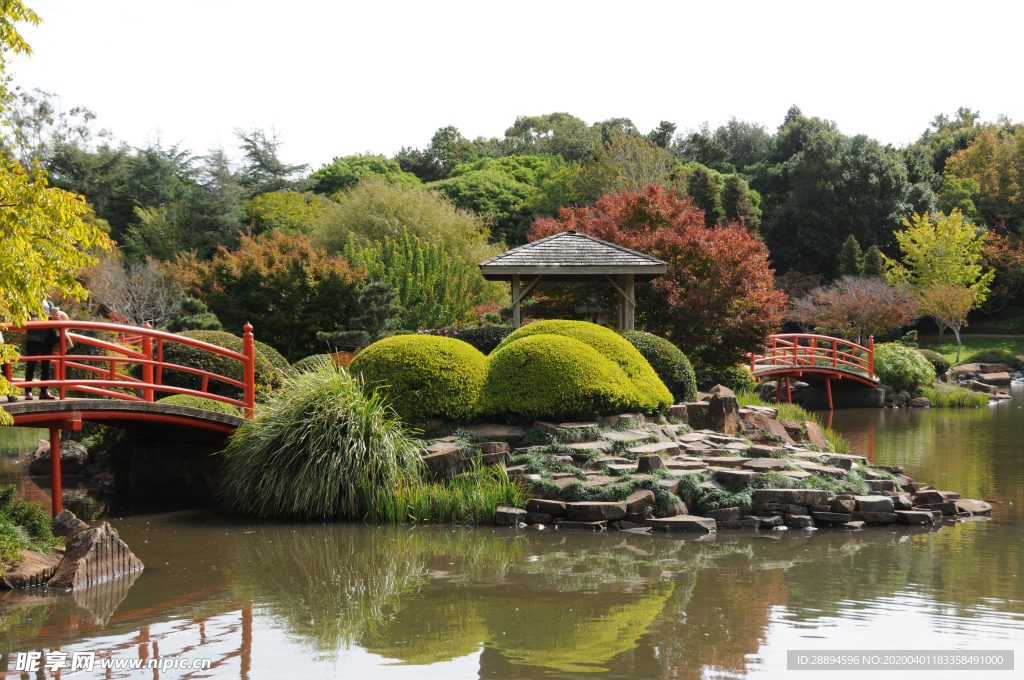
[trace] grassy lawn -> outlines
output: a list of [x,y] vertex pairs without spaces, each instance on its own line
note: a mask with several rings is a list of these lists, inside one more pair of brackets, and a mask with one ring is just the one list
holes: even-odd
[[[975,352],[986,349],[997,349],[1007,351],[1015,355],[1024,355],[1024,336],[1014,337],[973,337],[962,333],[962,351],[961,360],[965,359]],[[939,353],[952,363],[956,356],[956,344],[955,339],[951,333],[947,333],[942,344],[923,341],[918,344],[923,349],[929,349]]]

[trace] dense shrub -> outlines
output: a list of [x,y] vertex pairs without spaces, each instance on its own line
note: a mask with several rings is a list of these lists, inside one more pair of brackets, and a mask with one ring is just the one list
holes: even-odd
[[677,404],[696,400],[696,380],[694,371],[685,354],[669,341],[654,334],[636,331],[623,331],[619,333],[635,347],[648,362],[671,393]]
[[913,391],[931,383],[935,378],[935,370],[932,364],[917,350],[908,347],[900,343],[882,343],[874,346],[874,368],[875,374],[883,384],[888,385],[898,390]]
[[286,358],[279,352],[269,345],[258,340],[254,340],[254,345],[257,351],[261,354],[270,362],[272,366],[283,374],[289,370],[290,365]]
[[468,344],[449,338],[419,335],[390,336],[371,345],[358,354],[349,367],[349,372],[355,376],[362,375],[368,386],[382,386],[394,410],[406,421],[419,422],[438,417],[454,420],[462,420],[474,417],[478,411],[480,394],[487,376],[487,357]]
[[322,364],[332,362],[332,358],[330,354],[316,354],[304,358],[291,365],[291,371],[302,373],[317,370]]
[[1011,353],[1007,351],[996,349],[986,349],[975,353],[960,362],[958,365],[974,363],[1001,363],[1013,366],[1015,370],[1020,370],[1024,367],[1024,363]]
[[0,571],[13,562],[22,559],[17,555],[17,550],[28,549],[50,552],[51,547],[60,543],[60,539],[55,539],[51,531],[49,518],[46,512],[38,502],[29,502],[22,500],[16,500],[17,488],[14,484],[0,487]]
[[634,381],[615,363],[590,346],[572,338],[553,335],[540,334],[526,336],[499,347],[489,357],[490,368],[482,402],[482,411],[487,415],[512,419],[535,419],[576,420],[631,411],[653,412],[660,409],[665,403],[639,389]]
[[506,337],[499,345],[497,351],[522,338],[538,335],[548,335],[568,337],[590,346],[600,354],[614,363],[622,370],[644,397],[645,402],[653,405],[645,409],[646,412],[665,410],[672,400],[672,395],[642,354],[625,339],[610,329],[591,323],[576,321],[550,320],[531,323],[516,330]]
[[746,366],[736,365],[723,368],[719,367],[699,368],[695,369],[697,388],[703,391],[707,391],[720,384],[738,393],[754,392],[756,385],[756,381],[752,373]]
[[490,354],[512,331],[512,327],[500,326],[483,326],[463,329],[443,329],[420,331],[420,334],[432,335],[455,338],[463,341],[473,346],[484,354]]
[[923,349],[916,350],[931,363],[937,376],[942,376],[949,370],[951,366],[950,362],[941,355],[931,350]]
[[159,399],[157,403],[162,403],[202,409],[234,415],[240,415],[241,411],[239,408],[229,404],[215,400],[183,394],[178,394]]
[[226,475],[220,498],[231,511],[260,516],[312,518],[362,518],[367,510],[365,499],[383,489],[391,489],[419,482],[419,467],[415,441],[407,437],[397,416],[383,404],[384,396],[362,388],[360,381],[328,362],[318,371],[294,374],[288,378],[283,390],[273,395],[261,408],[256,418],[245,422],[231,439],[225,452],[227,458]]
[[[173,342],[165,342],[163,353],[165,362],[208,371],[240,381],[244,379],[243,365],[239,361],[204,350]],[[279,387],[283,376],[257,347],[255,354],[255,381],[258,394]],[[243,353],[243,339],[223,331],[187,331],[179,334],[184,337],[211,344],[240,353]],[[200,391],[202,387],[202,376],[177,370],[171,370],[164,368],[161,384]],[[218,380],[211,379],[208,386],[211,393],[238,399],[243,397],[242,389]]]

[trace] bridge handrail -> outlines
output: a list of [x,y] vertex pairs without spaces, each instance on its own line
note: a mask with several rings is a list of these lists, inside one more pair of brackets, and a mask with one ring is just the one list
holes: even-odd
[[[19,357],[18,362],[50,360],[54,364],[54,380],[31,382],[13,379],[10,362],[4,366],[7,379],[17,387],[57,387],[62,400],[66,397],[67,389],[133,401],[154,401],[154,391],[193,395],[242,407],[247,418],[253,417],[255,405],[255,351],[251,324],[246,323],[241,353],[201,341],[146,327],[142,328],[111,323],[69,320],[65,321],[31,321],[21,327],[8,323],[0,324],[0,329],[17,332],[35,329],[52,329],[58,332],[58,354]],[[240,381],[213,372],[166,362],[163,358],[163,342],[173,342],[220,355],[241,362],[244,380]],[[163,385],[163,370],[174,370],[202,376],[202,391]],[[139,340],[141,351],[69,331],[73,329],[116,333],[120,339]],[[208,392],[210,378],[242,388],[244,397],[242,401]],[[67,339],[125,356],[68,354]],[[108,374],[105,380],[68,379],[66,373],[68,366],[81,370]],[[116,372],[115,368],[118,363],[141,365],[143,376],[141,380]],[[102,387],[137,389],[142,391],[142,397],[110,391]],[[107,371],[80,362],[95,361],[108,363],[110,367]],[[153,360],[154,344],[157,356]]]
[[[869,379],[874,379],[874,347],[873,336],[869,338],[867,347],[839,338],[817,334],[805,333],[791,333],[770,335],[771,346],[765,346],[763,354],[749,353],[751,372],[755,372],[760,364],[761,368],[782,367],[790,366],[794,367],[823,368],[815,362],[821,360],[830,361],[834,370],[848,366],[856,370],[864,371]],[[829,343],[831,347],[818,347],[819,340]],[[802,340],[806,340],[808,344],[800,344]]]

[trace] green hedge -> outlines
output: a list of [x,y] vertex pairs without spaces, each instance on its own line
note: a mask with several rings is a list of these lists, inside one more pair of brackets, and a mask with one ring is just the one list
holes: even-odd
[[664,402],[648,395],[615,363],[590,346],[573,338],[556,335],[538,334],[519,338],[500,347],[489,357],[490,368],[482,401],[482,411],[485,415],[513,420],[550,419],[558,421],[584,419],[632,411],[652,412],[660,409]]
[[941,376],[945,374],[951,367],[951,363],[938,353],[927,349],[918,349],[917,351],[931,363],[935,371],[936,375]]
[[234,415],[241,415],[242,411],[238,407],[211,399],[182,394],[178,394],[156,400],[160,403],[170,404],[202,409]]
[[541,335],[567,337],[587,345],[618,366],[634,384],[643,396],[643,402],[650,405],[645,412],[664,411],[672,402],[672,394],[649,363],[633,345],[613,330],[589,322],[558,320],[533,322],[514,331],[497,346],[496,352],[523,338]]
[[696,380],[694,371],[689,361],[683,352],[668,340],[650,333],[635,331],[620,331],[621,335],[635,347],[651,366],[671,393],[676,403],[693,402],[696,398]]
[[422,334],[455,338],[463,341],[473,346],[484,354],[489,354],[512,332],[513,328],[501,326],[483,326],[461,329],[441,329],[418,332]]
[[993,349],[986,349],[975,353],[958,363],[958,365],[977,363],[1001,363],[1013,366],[1015,370],[1020,370],[1024,367],[1024,363],[1011,353],[1005,350]]
[[422,335],[400,335],[385,338],[369,346],[357,355],[349,367],[349,373],[362,376],[368,384],[382,386],[394,410],[407,422],[421,422],[437,417],[453,420],[471,419],[478,413],[480,394],[486,380],[488,369],[487,358],[479,351],[466,343],[450,338]]
[[[243,366],[241,362],[204,350],[172,342],[164,342],[163,361],[211,372],[240,381],[244,379]],[[254,365],[257,394],[278,388],[282,384],[283,376],[258,348],[256,348]],[[185,331],[177,335],[243,353],[243,339],[224,331]],[[181,371],[164,369],[161,384],[200,391],[202,387],[202,376]],[[211,393],[241,400],[244,396],[242,389],[218,380],[210,379],[208,388]]]
[[707,391],[720,384],[738,393],[744,393],[753,392],[756,388],[756,380],[747,366],[735,365],[736,366],[699,368],[695,370],[697,387],[702,391]]
[[263,355],[273,366],[283,374],[288,372],[290,365],[286,358],[275,349],[269,345],[254,339],[254,344],[256,351]]
[[935,378],[935,368],[919,351],[899,343],[888,343],[876,344],[874,348],[874,368],[875,374],[883,384],[898,390],[916,391],[922,387],[930,384]]
[[330,354],[315,354],[297,361],[290,367],[292,372],[303,373],[317,370],[327,362],[333,362],[332,358]]

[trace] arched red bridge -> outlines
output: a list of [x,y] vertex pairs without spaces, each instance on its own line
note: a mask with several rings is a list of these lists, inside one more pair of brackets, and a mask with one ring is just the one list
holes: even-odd
[[831,380],[849,379],[871,387],[877,387],[879,380],[874,376],[873,337],[869,338],[867,347],[838,338],[813,334],[779,334],[771,336],[763,354],[749,353],[750,369],[757,378],[776,378],[776,403],[781,402],[782,383],[785,379],[787,403],[792,403],[790,384],[791,378],[823,379],[825,383],[829,409],[833,408]]
[[[53,354],[42,356],[20,356],[19,362],[48,360],[51,364],[51,379],[28,381],[14,377],[11,363],[4,364],[5,377],[21,392],[26,388],[47,388],[55,398],[28,400],[21,396],[14,402],[0,404],[13,419],[14,426],[50,429],[54,515],[60,512],[59,430],[79,430],[83,421],[99,422],[122,427],[141,426],[184,427],[229,434],[254,413],[255,403],[254,343],[251,325],[246,324],[241,353],[186,337],[152,329],[100,322],[72,321],[33,321],[20,328],[0,324],[4,331],[22,332],[33,329],[53,329],[58,337]],[[242,380],[164,360],[165,348],[171,343],[187,346],[240,362]],[[241,409],[240,415],[158,402],[157,395],[187,394],[229,404]],[[197,390],[166,384],[164,378],[174,371],[201,377],[201,388]],[[210,387],[218,382],[237,388],[242,396],[241,400],[212,392]],[[90,331],[97,336],[85,335],[80,331]]]

